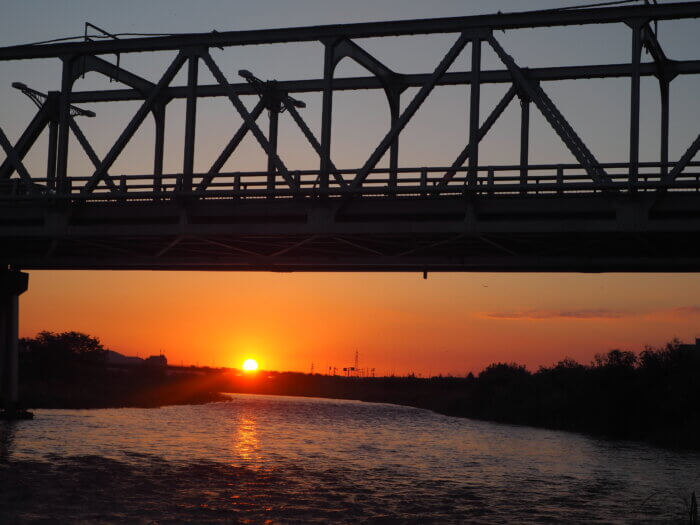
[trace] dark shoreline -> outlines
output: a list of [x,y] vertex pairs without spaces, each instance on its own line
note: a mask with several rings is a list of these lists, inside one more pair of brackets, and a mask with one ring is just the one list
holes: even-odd
[[270,395],[280,396],[359,401],[365,403],[371,403],[386,404],[427,410],[440,415],[485,422],[555,431],[572,433],[595,439],[602,439],[610,441],[629,441],[651,445],[668,450],[683,451],[700,451],[700,443],[679,439],[677,434],[672,433],[664,434],[659,434],[655,437],[613,434],[583,429],[568,428],[561,426],[550,426],[519,422],[505,419],[499,419],[470,415],[439,407],[429,403],[419,402],[413,403],[395,399],[388,399],[341,397],[326,396],[319,394],[262,394],[247,392],[228,392],[224,394],[237,394]]
[[488,366],[476,376],[470,373],[465,377],[362,377],[266,371],[248,373],[227,369],[167,366],[165,356],[155,356],[139,363],[110,363],[97,339],[75,332],[57,334],[42,332],[35,339],[23,341],[23,350],[20,354],[20,408],[92,408],[155,407],[169,405],[196,404],[226,400],[221,392],[298,396],[382,402],[427,409],[444,415],[557,430],[571,431],[604,438],[643,441],[668,448],[700,450],[700,346],[673,341],[662,348],[645,350],[639,354],[617,350],[597,355],[589,366],[568,359],[533,372],[516,363],[498,363]]
[[[153,399],[146,399],[136,394],[128,401],[124,400],[111,402],[105,401],[98,403],[93,400],[81,400],[73,399],[68,402],[61,402],[57,399],[53,402],[31,405],[29,409],[88,410],[132,408],[160,408],[168,406],[197,405],[231,401],[229,394],[268,395],[272,396],[329,399],[386,404],[422,409],[441,415],[494,423],[573,433],[595,439],[603,439],[613,441],[631,441],[655,446],[666,449],[682,451],[700,451],[700,445],[679,439],[677,435],[672,433],[655,437],[613,434],[585,429],[568,428],[561,426],[550,426],[464,414],[444,406],[444,403],[420,401],[394,397],[381,398],[374,396],[326,395],[322,392],[262,392],[245,389],[236,391],[230,390],[215,392],[201,392],[185,397],[179,396],[169,399],[162,397],[157,401]],[[368,378],[349,378],[348,381],[364,382]],[[416,381],[427,382],[432,380],[415,378]],[[387,378],[372,378],[376,381]]]

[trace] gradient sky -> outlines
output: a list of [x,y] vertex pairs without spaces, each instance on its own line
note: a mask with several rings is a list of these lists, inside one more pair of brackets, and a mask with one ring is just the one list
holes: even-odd
[[[21,298],[21,335],[30,336],[41,330],[77,330],[96,335],[112,350],[144,356],[162,351],[175,363],[239,366],[245,357],[256,357],[265,369],[308,371],[313,362],[317,371],[350,365],[359,349],[361,366],[377,368],[377,373],[464,374],[496,361],[517,361],[535,369],[569,356],[587,363],[595,353],[615,348],[641,350],[644,344],[658,345],[675,336],[688,340],[700,334],[700,278],[694,275],[576,274],[431,274],[427,281],[416,274],[320,274],[31,271],[30,290]],[[0,23],[0,45],[11,45],[81,34],[86,19],[111,31],[159,33],[236,30],[333,23],[465,15],[575,5],[573,1],[416,1],[412,0],[180,1],[50,1],[6,1]],[[628,160],[629,80],[586,80],[542,85],[602,162]],[[523,67],[628,62],[631,33],[624,25],[496,33],[496,37]],[[469,87],[438,87],[401,136],[401,166],[449,165],[464,146],[467,133]],[[355,168],[362,164],[388,128],[388,110],[380,92],[340,93],[334,97],[333,161],[340,167]],[[322,45],[306,43],[211,52],[231,81],[238,69],[249,69],[262,78],[290,79],[322,77]],[[60,88],[60,61],[0,62],[0,126],[15,140],[32,116],[35,107],[9,85],[16,80],[43,91]],[[454,40],[452,35],[360,40],[360,44],[397,72],[430,72]],[[241,121],[225,99],[199,100],[195,170],[205,171]],[[697,135],[700,109],[696,101],[700,78],[683,76],[672,83],[670,156],[676,159]],[[103,155],[139,105],[135,102],[86,106],[99,116],[79,121],[99,155]],[[514,102],[482,143],[479,156],[482,164],[518,163],[519,107]],[[660,40],[669,58],[696,59],[700,35],[697,20],[661,23]],[[658,160],[658,87],[653,79],[642,79],[641,160]],[[531,158],[532,162],[570,162],[571,156],[536,110],[532,110]],[[147,120],[110,173],[146,173],[151,169],[153,125]],[[282,115],[280,154],[290,169],[316,168],[317,157]],[[184,100],[169,104],[165,171],[181,171],[184,112]],[[162,73],[173,53],[122,54],[120,65],[153,81]],[[250,136],[225,166],[224,170],[264,169],[266,158]],[[302,95],[308,107],[302,113],[315,133],[320,137],[320,95]],[[482,115],[487,114],[508,87],[487,85],[482,91]],[[111,89],[119,86],[90,73],[76,83],[75,89]],[[46,140],[44,136],[26,161],[29,170],[42,173]],[[85,173],[90,163],[71,143],[70,173]],[[336,76],[366,75],[362,68],[344,60]],[[493,53],[484,51],[484,68],[502,68]],[[469,50],[454,63],[452,70],[469,70]],[[202,68],[199,82],[214,82]],[[173,84],[183,83],[182,72]]]

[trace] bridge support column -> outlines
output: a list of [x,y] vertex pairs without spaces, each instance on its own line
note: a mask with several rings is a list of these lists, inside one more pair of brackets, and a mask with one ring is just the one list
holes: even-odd
[[19,309],[19,297],[28,287],[28,274],[18,271],[0,270],[0,390],[3,401],[3,410],[0,414],[0,419],[30,419],[32,414],[18,407],[18,331]]

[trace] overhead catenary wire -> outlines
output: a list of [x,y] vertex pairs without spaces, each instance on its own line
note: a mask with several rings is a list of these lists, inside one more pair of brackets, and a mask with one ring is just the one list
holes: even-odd
[[613,1],[607,1],[585,4],[578,5],[572,6],[568,6],[546,10],[547,11],[560,11],[576,9],[581,9],[601,7],[609,7],[617,5],[622,5],[627,4],[644,2],[644,0],[617,0]]
[[[62,42],[67,42],[72,40],[83,41],[87,38],[96,40],[120,37],[164,37],[181,36],[191,34],[179,32],[167,33],[122,32],[107,35],[98,33],[78,35],[34,42],[7,47],[34,46],[44,45]],[[643,3],[648,4],[649,0],[609,0],[600,2],[570,6],[537,10],[524,11],[521,13],[540,13],[601,7],[606,7],[636,3]],[[657,0],[651,0],[654,4]],[[497,14],[503,14],[500,10]],[[213,29],[212,33],[218,32]]]
[[[118,37],[122,36],[141,37],[158,37],[171,36],[184,35],[189,33],[116,33],[111,36],[99,34],[93,34],[72,36],[53,39],[25,44],[21,44],[20,46],[27,46],[42,45],[70,41],[70,40],[85,41],[86,36],[91,39],[110,39],[116,36]],[[14,47],[13,45],[8,47]]]

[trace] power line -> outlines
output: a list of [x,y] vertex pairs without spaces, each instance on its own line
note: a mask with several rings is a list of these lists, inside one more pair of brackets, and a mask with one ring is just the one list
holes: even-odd
[[554,11],[559,11],[575,9],[583,9],[595,7],[601,7],[608,6],[621,5],[633,3],[639,3],[645,0],[618,0],[616,1],[609,1],[587,4],[572,6],[568,6],[559,8],[551,9]]
[[[105,34],[86,34],[40,41],[12,46],[7,47],[34,46],[71,41],[71,40],[84,41],[87,39],[106,39],[120,37],[167,37],[187,35],[193,33],[149,33],[121,32],[123,33]],[[520,13],[540,13],[601,7],[629,4],[643,2],[648,5],[650,2],[656,4],[657,0],[613,0],[572,6],[568,6],[539,10],[524,11]],[[218,32],[213,29],[212,33]],[[503,14],[499,10],[498,14]]]
[[31,46],[48,44],[68,41],[72,40],[85,41],[86,38],[99,40],[100,39],[112,39],[115,37],[127,36],[136,37],[157,37],[180,36],[189,34],[191,33],[136,33],[126,32],[124,33],[117,33],[108,35],[98,34],[87,34],[68,37],[65,37],[42,41],[34,42],[26,44],[21,44],[17,46],[8,46],[10,47]]

